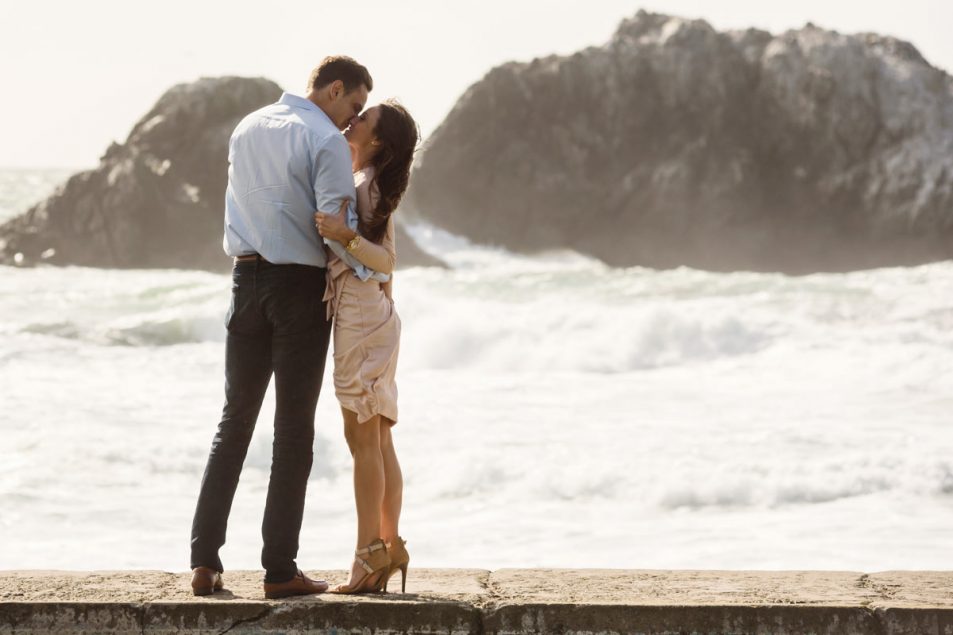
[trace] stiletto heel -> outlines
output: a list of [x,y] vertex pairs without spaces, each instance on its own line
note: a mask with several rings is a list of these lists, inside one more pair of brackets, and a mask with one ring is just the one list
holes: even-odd
[[[348,594],[371,592],[381,592],[382,586],[386,586],[386,581],[390,570],[391,560],[385,544],[382,539],[378,538],[368,545],[355,551],[356,561],[360,563],[366,573],[352,585],[342,584],[328,590],[329,593]],[[367,554],[366,559],[359,556]]]
[[391,556],[391,562],[389,570],[385,577],[384,590],[386,592],[388,582],[390,578],[399,569],[401,572],[401,593],[405,593],[407,572],[409,560],[409,554],[405,547],[406,541],[398,535],[392,543],[385,543]]
[[405,593],[405,589],[407,570],[408,568],[406,563],[400,567],[401,573],[401,585],[402,589],[401,593]]

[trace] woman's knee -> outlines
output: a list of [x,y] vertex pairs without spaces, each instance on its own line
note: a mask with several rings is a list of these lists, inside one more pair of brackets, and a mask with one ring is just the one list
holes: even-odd
[[345,437],[350,450],[352,454],[358,451],[369,449],[379,449],[381,442],[378,421],[379,417],[375,417],[362,423],[358,423],[356,415],[352,417],[346,417],[345,424]]
[[379,430],[379,434],[380,444],[382,449],[392,447],[393,441],[391,434],[389,421],[385,417],[380,417]]
[[345,426],[344,436],[345,436],[346,443],[351,454],[353,457],[355,450],[355,445],[349,427]]

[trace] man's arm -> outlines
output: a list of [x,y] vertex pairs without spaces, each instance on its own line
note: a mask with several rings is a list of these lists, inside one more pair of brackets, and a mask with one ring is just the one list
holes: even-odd
[[[343,200],[348,200],[347,213],[356,213],[356,195],[351,167],[351,157],[350,150],[343,136],[331,136],[319,149],[315,158],[314,192],[317,210],[332,215],[338,214]],[[363,281],[375,273],[351,255],[340,242],[323,237],[324,243],[340,258],[353,269]]]

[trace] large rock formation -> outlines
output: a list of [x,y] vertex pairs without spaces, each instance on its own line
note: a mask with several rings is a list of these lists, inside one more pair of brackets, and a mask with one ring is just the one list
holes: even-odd
[[743,269],[803,272],[915,263],[953,257],[953,80],[944,72],[931,66],[910,43],[875,34],[846,35],[809,25],[777,36],[758,30],[716,32],[707,22],[642,12],[623,22],[607,44],[564,57],[555,56],[497,67],[467,91],[428,141],[414,175],[409,205],[424,218],[472,239],[523,251],[569,246],[615,265],[690,266],[719,270]]
[[[279,98],[282,90],[276,83],[260,78],[209,78],[172,87],[134,127],[125,143],[110,146],[96,169],[74,175],[48,199],[0,227],[0,263],[32,264],[39,261],[102,267],[154,267],[227,269],[231,262],[222,251],[223,210],[227,173],[227,146],[231,132],[242,116]],[[436,260],[420,250],[399,223],[397,239],[400,265],[436,264]]]

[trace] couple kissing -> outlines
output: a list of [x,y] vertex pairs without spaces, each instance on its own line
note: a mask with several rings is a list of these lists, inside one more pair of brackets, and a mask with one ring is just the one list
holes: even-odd
[[[409,556],[398,528],[402,497],[402,478],[391,431],[398,421],[396,372],[401,326],[392,295],[396,257],[394,213],[406,189],[420,130],[406,109],[392,99],[365,109],[374,82],[366,68],[347,56],[326,57],[311,73],[305,97],[284,93],[279,100],[242,118],[229,139],[223,247],[233,261],[231,301],[225,316],[225,401],[201,483],[191,531],[192,590],[195,595],[208,595],[225,588],[219,550],[225,544],[227,521],[243,464],[267,388],[274,376],[276,402],[271,470],[262,527],[265,598],[277,598],[318,593],[385,592],[389,578],[399,570],[404,593]],[[309,473],[312,468],[315,412],[332,335],[334,390],[342,412],[344,435],[353,459],[353,479],[358,521],[356,547],[348,581],[330,588],[326,581],[309,578],[296,564]]]

